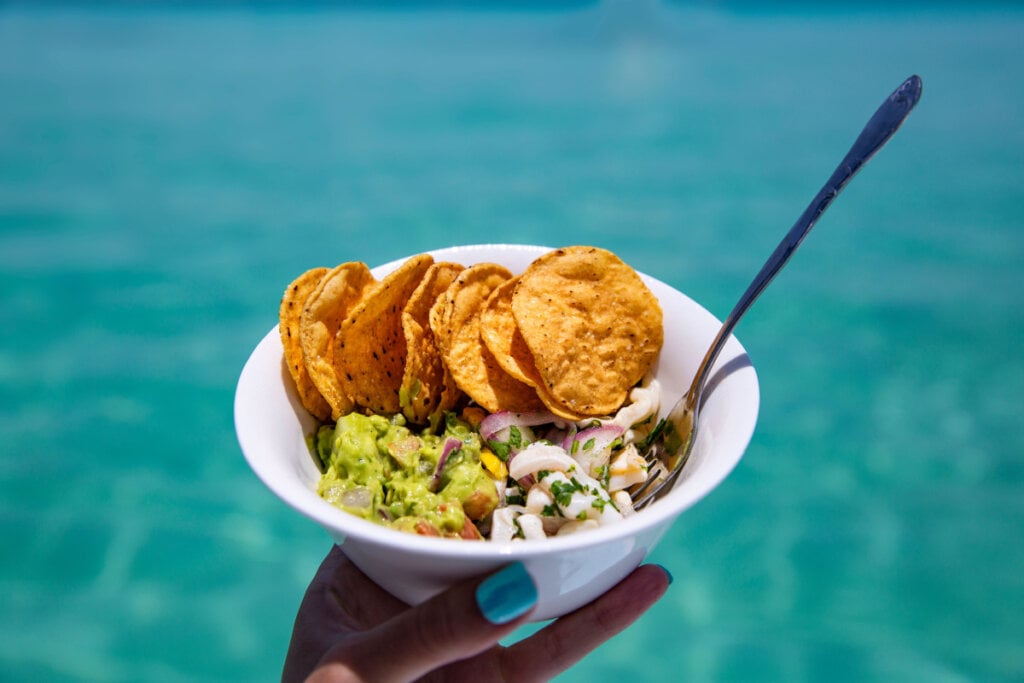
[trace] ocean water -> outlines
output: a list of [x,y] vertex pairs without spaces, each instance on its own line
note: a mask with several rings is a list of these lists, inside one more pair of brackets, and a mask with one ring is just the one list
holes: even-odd
[[746,457],[723,485],[679,520],[652,557],[676,576],[667,597],[636,624],[562,676],[561,681],[1011,681],[1024,679],[1024,441],[1023,432],[1024,218],[1024,11],[1014,4],[844,4],[610,3],[541,9],[504,4],[500,10],[225,6],[203,9],[0,5],[0,681],[269,681],[277,679],[296,606],[329,542],[319,529],[280,504],[249,472],[236,445],[231,416],[234,383],[251,348],[274,323],[281,289],[300,271],[349,259],[379,263],[437,246],[495,241],[602,245],[723,315],[885,96],[912,72],[924,78],[924,97],[901,131],[838,199],[799,253],[738,329],[762,382],[762,416]]

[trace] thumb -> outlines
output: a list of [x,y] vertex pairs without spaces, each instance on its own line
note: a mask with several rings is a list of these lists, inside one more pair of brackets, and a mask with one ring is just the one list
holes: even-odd
[[362,681],[392,681],[416,679],[446,664],[473,656],[491,647],[521,624],[536,604],[538,595],[535,584],[523,565],[516,562],[483,579],[474,579],[460,584],[354,638],[344,641],[327,653],[321,665],[341,665]]

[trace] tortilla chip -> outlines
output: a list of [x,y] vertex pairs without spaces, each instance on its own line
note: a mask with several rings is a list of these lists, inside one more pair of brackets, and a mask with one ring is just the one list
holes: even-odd
[[308,270],[295,279],[286,289],[282,298],[279,311],[279,330],[284,351],[284,358],[301,402],[307,411],[322,422],[331,417],[331,408],[310,377],[305,366],[300,339],[300,317],[306,300],[315,289],[322,278],[329,271],[325,266]]
[[346,315],[360,300],[365,290],[375,281],[366,265],[360,262],[349,262],[338,265],[322,278],[316,288],[306,300],[299,322],[300,338],[305,366],[312,381],[331,407],[331,416],[334,421],[352,410],[353,402],[340,383],[335,369],[334,356],[334,339]]
[[406,359],[399,397],[403,413],[410,422],[421,425],[432,423],[445,411],[451,410],[456,404],[461,394],[443,361],[429,323],[430,308],[447,289],[464,267],[457,263],[441,262],[430,266],[402,312],[402,326],[406,343]]
[[594,247],[577,246],[554,250],[536,259],[522,275],[512,297],[512,309],[516,324],[529,349],[545,389],[541,395],[554,403],[548,406],[587,416],[611,415],[624,403],[632,387],[641,380],[656,360],[663,341],[662,312],[657,299],[636,272],[610,251]]
[[587,416],[570,410],[549,394],[546,386],[535,366],[532,355],[515,322],[511,307],[511,297],[520,278],[516,277],[503,283],[491,293],[481,315],[481,338],[498,363],[504,370],[517,379],[533,387],[549,412],[565,419],[576,421]]
[[541,382],[529,350],[518,329],[511,308],[512,294],[518,282],[518,276],[504,282],[492,291],[480,315],[480,328],[482,340],[503,369],[521,382],[534,386]]
[[523,412],[543,409],[543,405],[533,388],[507,373],[499,364],[483,342],[480,333],[480,315],[490,293],[513,275],[506,268],[496,264],[485,263],[472,266],[463,271],[431,309],[430,322],[444,360],[457,386],[478,404],[491,412],[510,410]]
[[367,289],[359,303],[342,323],[335,341],[335,365],[342,388],[357,405],[379,414],[393,415],[401,410],[399,397],[407,352],[402,323],[402,311],[433,261],[429,254],[421,254],[410,258],[385,278]]

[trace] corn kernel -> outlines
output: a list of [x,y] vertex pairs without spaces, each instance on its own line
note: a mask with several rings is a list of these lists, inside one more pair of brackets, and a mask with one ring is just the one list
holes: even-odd
[[493,452],[486,448],[481,449],[480,459],[482,464],[495,479],[500,480],[504,480],[508,475],[508,470],[506,464],[497,457]]

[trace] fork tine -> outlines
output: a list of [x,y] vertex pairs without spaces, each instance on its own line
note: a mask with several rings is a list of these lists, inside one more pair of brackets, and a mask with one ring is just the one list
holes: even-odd
[[658,492],[660,482],[664,480],[668,473],[665,464],[658,456],[658,448],[656,446],[647,448],[643,455],[647,466],[648,476],[646,480],[635,485],[632,489],[628,491],[633,502],[633,506],[636,510]]
[[654,488],[646,492],[642,497],[634,506],[636,508],[645,506],[671,490],[683,470],[689,454],[687,453],[678,465],[670,470],[667,476],[660,480]]

